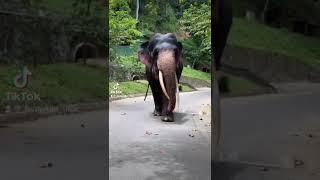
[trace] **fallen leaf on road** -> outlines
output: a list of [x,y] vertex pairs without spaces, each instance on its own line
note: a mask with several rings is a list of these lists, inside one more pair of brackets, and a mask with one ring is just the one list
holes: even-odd
[[50,162],[46,162],[42,164],[39,166],[42,168],[50,168],[54,165]]
[[196,132],[198,130],[196,129],[191,130]]
[[268,168],[264,167],[260,169],[262,170],[260,171],[264,171],[265,172],[269,170]]
[[121,113],[121,115],[126,115],[126,113]]
[[194,137],[194,134],[189,134],[190,137]]
[[301,160],[295,160],[294,164],[295,162],[295,167],[303,165],[305,163]]
[[306,135],[310,138],[311,138],[315,137],[311,134]]
[[84,128],[85,128],[85,126],[82,122],[81,127]]
[[153,132],[146,131],[146,133],[144,134],[151,135],[152,133]]
[[299,134],[297,133],[289,133],[290,136],[299,136]]
[[160,135],[157,133],[153,134],[156,135]]
[[161,152],[159,153],[166,154],[166,152],[162,150],[159,151]]
[[211,123],[208,123],[204,125],[210,127],[211,125]]

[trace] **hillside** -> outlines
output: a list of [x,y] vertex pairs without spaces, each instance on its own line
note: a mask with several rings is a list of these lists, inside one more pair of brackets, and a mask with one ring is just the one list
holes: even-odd
[[290,56],[295,57],[299,59],[303,62],[308,64],[315,65],[320,67],[320,39],[305,36],[295,33],[290,32],[285,29],[280,29],[272,28],[268,26],[261,24],[250,22],[240,18],[234,18],[234,22],[229,39],[229,44],[238,46],[275,52]]

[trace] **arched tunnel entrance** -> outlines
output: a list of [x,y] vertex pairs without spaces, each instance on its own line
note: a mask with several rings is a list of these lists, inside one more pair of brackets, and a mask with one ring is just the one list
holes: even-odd
[[96,46],[94,44],[86,42],[81,42],[74,48],[73,55],[73,61],[77,63],[77,62],[82,61],[84,61],[88,59],[89,58],[97,58],[98,54],[98,50]]

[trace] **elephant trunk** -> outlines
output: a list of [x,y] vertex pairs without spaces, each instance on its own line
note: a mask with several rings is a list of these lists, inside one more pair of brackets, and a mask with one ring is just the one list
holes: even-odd
[[177,96],[176,95],[178,86],[177,85],[176,66],[175,54],[174,51],[170,50],[166,50],[164,51],[159,53],[158,65],[159,71],[159,79],[162,90],[165,95],[168,99],[168,105],[167,110],[168,112],[172,112],[175,108],[176,104],[176,100]]

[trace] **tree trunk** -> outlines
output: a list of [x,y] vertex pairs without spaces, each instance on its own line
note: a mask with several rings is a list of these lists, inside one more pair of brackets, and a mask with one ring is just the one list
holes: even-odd
[[136,3],[136,20],[138,23],[139,15],[139,0],[137,0]]
[[262,12],[261,16],[261,20],[265,25],[266,21],[266,13],[268,9],[269,4],[269,0],[266,0],[263,11]]
[[83,54],[84,52],[83,59],[83,63],[85,66],[87,61],[88,55],[88,51],[87,42],[84,42],[83,49]]

